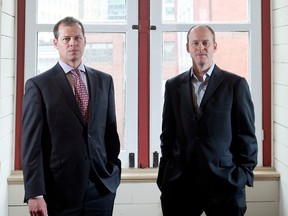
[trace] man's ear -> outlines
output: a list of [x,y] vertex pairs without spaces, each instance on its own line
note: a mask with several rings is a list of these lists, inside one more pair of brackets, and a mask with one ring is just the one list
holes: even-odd
[[53,44],[56,49],[58,49],[58,40],[54,38],[53,40]]
[[215,41],[213,45],[214,51],[215,53],[217,50],[217,43]]
[[190,53],[189,50],[189,42],[187,42],[186,45],[186,50],[189,54]]
[[84,36],[84,43],[86,47],[86,36]]

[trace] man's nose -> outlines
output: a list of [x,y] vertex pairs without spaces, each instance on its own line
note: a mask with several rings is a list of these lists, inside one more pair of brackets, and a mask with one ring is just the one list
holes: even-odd
[[69,43],[70,47],[72,45],[74,45],[78,43],[76,39],[72,37],[71,36]]
[[199,44],[199,48],[200,50],[204,50],[205,47],[201,41]]

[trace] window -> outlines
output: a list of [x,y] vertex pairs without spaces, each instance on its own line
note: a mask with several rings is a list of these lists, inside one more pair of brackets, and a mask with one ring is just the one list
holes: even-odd
[[98,43],[92,44],[94,43],[89,43],[85,45],[87,49],[84,54],[84,59],[92,64],[107,64],[111,65],[113,61],[113,44],[111,43]]
[[[113,77],[115,85],[117,116],[119,134],[121,138],[121,150],[120,157],[123,163],[123,167],[129,167],[129,153],[134,153],[135,166],[139,166],[138,157],[142,154],[149,158],[150,167],[156,166],[155,159],[160,151],[160,140],[163,97],[165,80],[187,70],[191,65],[191,59],[186,50],[186,33],[191,26],[198,23],[209,24],[216,32],[216,39],[218,43],[218,48],[215,58],[215,63],[224,69],[240,74],[248,79],[254,103],[256,112],[256,131],[259,144],[259,165],[262,166],[262,98],[257,96],[262,94],[261,77],[261,28],[259,24],[261,17],[261,0],[238,0],[234,1],[224,0],[173,0],[151,1],[143,4],[149,4],[150,8],[149,22],[157,27],[155,31],[150,30],[150,69],[148,86],[150,94],[148,99],[140,99],[150,107],[148,111],[149,137],[149,152],[139,151],[139,131],[142,123],[139,119],[138,111],[140,102],[138,98],[137,90],[142,78],[138,72],[138,45],[143,46],[139,32],[130,28],[139,22],[138,17],[138,1],[132,0],[98,0],[96,5],[93,0],[82,2],[75,0],[63,0],[59,1],[51,0],[44,1],[36,0],[26,0],[26,13],[25,80],[48,69],[58,61],[58,53],[53,46],[52,28],[57,21],[66,16],[74,16],[82,21],[86,30],[87,42],[84,59],[86,64],[97,69],[110,73]],[[237,7],[237,10],[230,10]]]
[[176,45],[175,41],[165,41],[163,47],[164,45],[163,52],[163,57],[165,62],[175,62],[177,60],[176,58],[177,54],[176,51]]
[[[216,40],[218,44],[217,51],[214,58],[214,62],[221,68],[238,74],[246,78],[249,84],[255,109],[256,119],[256,134],[259,146],[258,156],[259,160],[258,165],[262,166],[262,103],[261,96],[262,86],[260,81],[262,76],[261,63],[261,28],[258,21],[261,20],[261,1],[243,0],[232,1],[228,0],[180,0],[171,2],[164,0],[162,1],[150,1],[151,14],[151,18],[150,22],[157,25],[157,31],[151,31],[150,49],[152,50],[150,57],[150,123],[153,122],[150,126],[150,164],[153,160],[152,154],[156,151],[160,151],[159,144],[159,135],[161,132],[161,115],[163,103],[163,93],[165,81],[169,78],[190,69],[192,64],[190,55],[186,52],[186,39],[187,31],[194,25],[199,23],[208,24],[215,30]],[[167,11],[171,4],[174,4],[175,16],[171,16]],[[162,7],[162,13],[158,10]],[[237,10],[231,10],[231,8],[237,8]],[[253,11],[253,13],[248,12]]]
[[[26,21],[25,62],[25,81],[29,78],[35,75],[43,72],[55,65],[59,58],[58,51],[54,48],[53,43],[54,36],[52,31],[55,23],[66,16],[73,16],[78,19],[83,23],[85,29],[87,42],[83,58],[83,61],[86,65],[105,72],[111,74],[114,80],[116,108],[117,124],[121,145],[121,150],[120,157],[123,163],[123,167],[129,167],[129,152],[137,153],[137,94],[135,90],[135,83],[137,83],[137,58],[137,31],[132,30],[131,26],[137,19],[137,13],[133,10],[127,11],[128,6],[125,0],[99,0],[96,5],[92,0],[83,1],[73,0],[63,0],[59,1],[51,0],[44,1],[38,0],[26,0]],[[137,8],[137,1],[129,1],[129,8]],[[127,59],[131,60],[132,64],[127,65]]]
[[117,1],[113,0],[109,0],[108,3],[108,20],[121,20],[125,19],[125,0],[119,0]]

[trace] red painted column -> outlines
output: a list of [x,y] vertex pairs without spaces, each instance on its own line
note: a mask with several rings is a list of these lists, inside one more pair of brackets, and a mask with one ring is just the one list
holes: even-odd
[[144,168],[149,167],[149,99],[150,101],[149,94],[150,85],[149,87],[150,53],[150,35],[149,31],[150,25],[150,0],[139,0],[139,19],[138,23],[139,27],[138,38],[138,96],[138,168]]
[[16,66],[17,64],[16,74],[17,72],[16,79],[16,98],[15,121],[15,146],[14,169],[16,170],[20,170],[22,169],[21,158],[21,135],[22,131],[21,127],[22,109],[22,100],[24,89],[24,61],[25,39],[25,0],[18,0],[17,7],[17,59]]
[[266,47],[265,48],[265,52],[262,52],[262,105],[263,113],[262,117],[264,134],[263,149],[263,166],[271,166],[271,148],[272,144],[271,135],[272,126],[271,111],[271,50],[270,43],[271,45],[270,14],[270,1],[261,1],[262,5],[262,48]]

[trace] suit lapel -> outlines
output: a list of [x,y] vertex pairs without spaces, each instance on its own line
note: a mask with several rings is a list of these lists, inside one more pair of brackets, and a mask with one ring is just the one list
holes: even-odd
[[194,109],[192,96],[191,85],[190,74],[190,70],[186,72],[185,73],[182,82],[179,88],[179,96],[183,95],[183,99],[181,99],[181,103],[185,104],[185,105],[189,107],[187,109],[190,113],[190,111],[194,112]]
[[209,100],[216,90],[221,83],[222,82],[221,73],[221,72],[220,68],[215,65],[211,77],[209,81],[208,86],[204,95],[202,101],[200,105],[200,108],[202,108],[205,103]]
[[76,101],[71,87],[65,73],[59,64],[55,64],[57,65],[52,69],[55,75],[55,79],[53,79],[55,83],[56,88],[58,88],[59,92],[64,99],[68,104],[69,106],[73,111],[82,123],[84,124],[83,118],[79,107]]
[[98,93],[98,84],[97,73],[94,72],[91,68],[87,67],[85,67],[87,77],[87,81],[89,94],[89,118],[90,120],[92,116],[96,116],[94,114],[96,105],[98,96],[97,91]]
[[180,84],[177,90],[176,99],[177,106],[179,106],[179,111],[181,119],[182,124],[186,134],[188,135],[192,127],[193,121],[194,120],[196,115],[193,103],[192,95],[191,82],[191,75],[190,70],[183,74],[182,80],[180,80]]
[[180,85],[177,91],[178,91],[177,95],[178,99],[176,99],[176,106],[178,106],[183,130],[185,131],[184,134],[186,135],[186,139],[189,140],[193,137],[191,137],[191,132],[195,127],[195,122],[197,119],[197,114],[195,111],[193,103],[192,93],[191,72],[190,70],[186,72],[184,72],[182,80],[180,80]]

